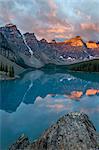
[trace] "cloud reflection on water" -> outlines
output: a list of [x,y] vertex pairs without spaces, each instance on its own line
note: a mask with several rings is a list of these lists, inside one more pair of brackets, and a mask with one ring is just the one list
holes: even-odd
[[[36,97],[34,104],[28,104],[28,105],[22,102],[17,109],[16,112],[9,113],[1,110],[0,113],[2,117],[2,131],[1,133],[2,137],[2,141],[3,145],[9,145],[9,143],[13,143],[14,142],[13,140],[17,139],[20,134],[24,133],[29,136],[32,140],[36,138],[46,129],[52,124],[61,116],[69,112],[76,111],[84,112],[84,113],[88,114],[88,115],[93,122],[97,130],[99,131],[99,97],[98,95],[90,96],[86,96],[86,94],[83,95],[80,99],[80,101],[76,101],[68,97],[68,95],[64,94],[65,95],[55,94],[47,94],[44,98],[40,97],[41,96]],[[6,139],[10,139],[9,140],[5,140],[5,135],[6,137]]]

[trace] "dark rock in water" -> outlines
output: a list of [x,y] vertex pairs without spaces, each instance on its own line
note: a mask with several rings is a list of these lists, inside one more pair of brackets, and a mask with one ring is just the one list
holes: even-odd
[[[74,112],[76,113],[70,113],[66,115],[61,118],[53,125],[47,130],[45,132],[39,139],[32,143],[28,145],[28,143],[26,148],[25,146],[24,148],[24,142],[20,144],[20,142],[15,142],[17,143],[13,144],[9,150],[16,150],[18,147],[20,150],[24,149],[25,150],[98,150],[99,148],[99,136],[96,132],[96,130],[92,123],[90,121],[87,115],[86,115],[82,113]],[[18,141],[20,141],[19,139]],[[26,146],[26,143],[25,145]]]

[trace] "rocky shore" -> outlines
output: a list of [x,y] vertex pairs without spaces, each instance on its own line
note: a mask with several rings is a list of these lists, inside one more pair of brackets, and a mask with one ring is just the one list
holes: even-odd
[[97,133],[95,128],[91,121],[89,119],[87,115],[82,113],[76,112],[72,113],[70,113],[62,117],[53,125],[43,133],[40,138],[35,141],[31,142],[29,140],[25,135],[22,135],[9,149],[10,150],[98,150],[99,148],[99,134]]

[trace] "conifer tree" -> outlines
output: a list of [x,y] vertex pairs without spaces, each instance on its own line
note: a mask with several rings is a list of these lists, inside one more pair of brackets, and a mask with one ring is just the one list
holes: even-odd
[[6,64],[5,69],[6,75],[8,72],[8,66]]
[[14,67],[12,65],[11,70],[11,76],[14,77]]
[[9,66],[8,74],[10,78],[11,75],[11,66]]
[[2,71],[2,61],[0,64],[0,71]]
[[4,71],[4,66],[2,62],[1,61],[0,67],[0,71]]

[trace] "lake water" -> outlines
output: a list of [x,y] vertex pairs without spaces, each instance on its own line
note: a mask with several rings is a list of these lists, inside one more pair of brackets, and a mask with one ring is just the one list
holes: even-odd
[[[1,147],[0,150],[7,150],[10,144],[12,144],[23,132],[32,140],[38,138],[44,131],[46,129],[52,124],[61,116],[69,112],[76,111],[84,112],[88,115],[98,131],[99,131],[99,77],[99,73],[84,73],[66,72],[66,73],[59,71],[47,71],[45,72],[38,70],[22,74],[20,79],[18,79],[11,81],[0,81],[1,94],[0,97],[0,128],[1,136],[0,143]],[[90,94],[93,93],[93,95]]]

